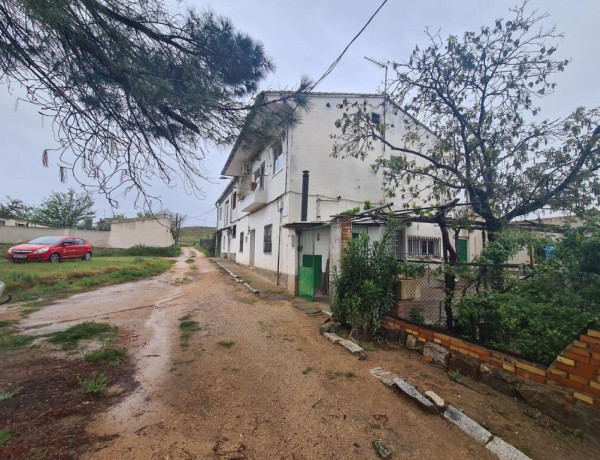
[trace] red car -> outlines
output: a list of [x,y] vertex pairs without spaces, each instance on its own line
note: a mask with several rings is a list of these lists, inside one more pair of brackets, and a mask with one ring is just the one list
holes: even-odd
[[37,238],[28,242],[10,248],[7,253],[7,259],[12,262],[27,261],[48,261],[56,263],[62,260],[75,259],[82,259],[88,261],[92,259],[92,247],[86,239],[74,236],[47,236]]

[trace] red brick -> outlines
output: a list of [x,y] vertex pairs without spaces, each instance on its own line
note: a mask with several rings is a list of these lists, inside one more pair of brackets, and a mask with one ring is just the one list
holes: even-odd
[[569,395],[563,395],[563,399],[568,403],[572,404],[574,401],[574,400],[573,396]]
[[589,364],[589,359],[576,354],[569,351],[562,352],[565,357],[571,359],[575,361],[584,363],[585,364]]
[[490,356],[491,356],[491,352],[482,348],[470,345],[468,346],[469,350],[479,354],[479,355]]
[[575,368],[575,372],[579,374],[580,375],[577,371],[581,371],[588,375],[593,376],[597,374],[599,369],[595,366],[590,365],[578,362],[577,361]]
[[598,373],[600,373],[600,361],[599,359],[591,359],[590,361],[590,365],[594,367],[599,371]]
[[489,356],[480,356],[479,359],[481,362],[486,363],[490,363],[491,359]]
[[588,387],[563,377],[557,375],[553,375],[552,378],[553,380],[566,386],[566,387],[580,391],[584,391]]
[[521,369],[516,369],[515,372],[516,374],[525,378],[530,379],[530,373],[522,371]]
[[545,382],[545,378],[542,377],[537,375],[531,374],[529,377],[529,379],[539,383],[544,384]]
[[597,398],[600,398],[600,390],[588,386],[585,390],[582,390],[586,393],[593,395]]
[[596,399],[595,402],[595,406],[598,408],[600,408],[600,399]]
[[433,362],[433,358],[429,356],[424,356],[424,360],[429,363]]
[[589,385],[589,379],[570,373],[569,376],[569,380],[585,385]]
[[497,367],[503,368],[503,364],[502,362],[495,359],[491,359],[491,357],[489,363]]
[[577,354],[586,358],[589,358],[591,354],[591,353],[589,350],[581,348],[573,347],[569,350],[569,351],[575,354]]
[[584,335],[580,336],[580,341],[594,345],[600,345],[600,339],[587,336],[588,335]]
[[574,368],[573,366],[570,366],[560,362],[556,362],[553,366],[554,367],[557,369],[567,372],[571,372]]
[[466,348],[464,347],[468,346],[462,341],[457,339],[451,338],[450,339],[450,344],[460,347]]

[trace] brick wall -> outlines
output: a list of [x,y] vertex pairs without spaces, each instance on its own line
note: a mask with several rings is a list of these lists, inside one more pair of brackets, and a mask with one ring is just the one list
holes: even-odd
[[341,219],[340,217],[342,229],[342,238],[341,245],[343,249],[352,238],[352,221],[351,217],[342,217]]
[[588,330],[586,334],[582,335],[563,351],[551,366],[547,368],[503,353],[489,350],[450,336],[394,318],[387,317],[383,322],[382,326],[387,329],[398,330],[415,336],[419,342],[433,342],[448,348],[452,353],[469,357],[481,362],[515,374],[527,379],[564,392],[563,397],[566,402],[572,403],[574,399],[600,408],[600,331]]

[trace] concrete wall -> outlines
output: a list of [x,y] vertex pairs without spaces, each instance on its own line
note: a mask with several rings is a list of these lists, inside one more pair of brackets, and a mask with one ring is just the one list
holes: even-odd
[[0,227],[0,243],[19,243],[26,242],[39,237],[46,236],[79,236],[87,239],[92,246],[103,247],[107,247],[110,232],[106,231],[100,231],[69,229],[45,228],[18,227]]
[[151,219],[146,219],[112,223],[111,231],[104,231],[69,229],[18,227],[0,227],[0,243],[23,243],[42,236],[79,236],[87,239],[93,247],[128,248],[138,244],[142,244],[147,246],[164,247],[173,245],[174,241],[169,230],[168,219],[162,218],[158,221]]
[[127,248],[141,244],[148,246],[161,247],[167,247],[174,244],[174,240],[170,232],[169,220],[165,217],[157,219],[140,219],[115,222],[111,223],[111,231],[109,232],[108,247],[117,248]]

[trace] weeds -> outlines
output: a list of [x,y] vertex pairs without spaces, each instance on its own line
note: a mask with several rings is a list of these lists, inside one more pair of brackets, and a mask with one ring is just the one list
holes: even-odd
[[303,376],[304,375],[308,375],[313,369],[312,367],[308,367],[302,371]]
[[179,327],[181,331],[180,340],[180,345],[183,347],[187,347],[189,338],[196,332],[201,330],[197,321],[190,320],[191,315],[189,314],[179,318],[180,323]]
[[185,262],[185,263],[190,264],[194,263],[196,261],[192,258],[188,258],[190,259],[186,259]]
[[81,387],[83,392],[87,394],[99,394],[105,391],[107,387],[107,379],[106,375],[102,374],[93,374],[91,378],[87,379],[79,379],[79,383]]
[[8,351],[20,347],[27,345],[36,337],[31,336],[23,335],[15,333],[11,331],[0,331],[0,351]]
[[461,383],[462,379],[462,376],[460,370],[457,369],[457,370],[448,373],[448,377],[452,380],[458,383]]
[[60,344],[64,350],[76,348],[80,340],[92,339],[98,337],[103,338],[110,334],[114,334],[116,332],[117,328],[105,323],[85,322],[71,327],[67,330],[53,333],[49,335],[48,341],[55,344]]
[[8,427],[7,427],[0,430],[0,446],[4,446],[5,445],[9,442],[12,436],[11,435],[9,431]]
[[218,345],[226,349],[228,349],[232,347],[235,343],[234,341],[222,341],[218,342]]
[[110,346],[107,346],[89,353],[85,355],[85,359],[90,362],[98,363],[100,362],[105,363],[111,366],[115,366],[119,365],[122,361],[124,357],[126,352],[125,348],[118,348]]
[[9,327],[16,323],[18,321],[14,320],[7,320],[5,321],[0,321],[0,329]]
[[0,404],[10,399],[16,395],[19,394],[22,388],[21,387],[17,387],[12,390],[4,389],[0,389]]

